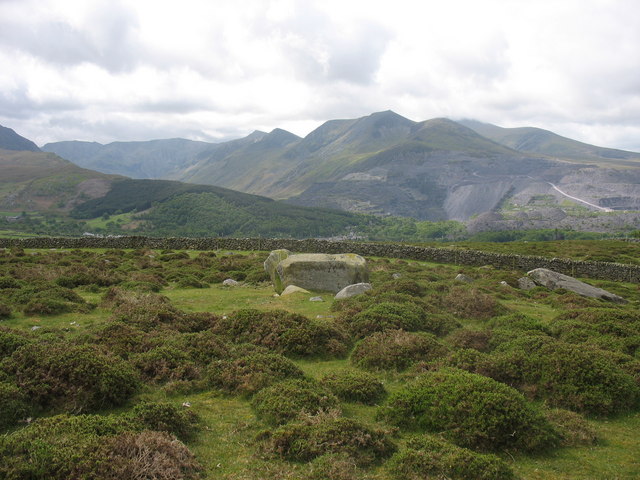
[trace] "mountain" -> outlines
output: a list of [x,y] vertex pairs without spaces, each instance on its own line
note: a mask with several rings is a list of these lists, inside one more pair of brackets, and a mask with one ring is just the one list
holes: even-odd
[[459,123],[472,129],[481,135],[501,144],[522,152],[545,155],[562,159],[570,159],[582,162],[593,162],[598,164],[630,166],[640,166],[640,153],[595,146],[564,137],[547,130],[533,127],[505,128],[494,125],[473,120],[464,120]]
[[[115,143],[104,146],[93,144],[76,145],[64,142],[47,146],[67,157],[93,159],[96,170],[114,172],[142,172],[131,176],[160,178],[222,187],[281,200],[296,205],[327,208],[378,215],[411,217],[420,220],[452,220],[467,221],[490,211],[498,215],[518,213],[520,224],[526,226],[531,218],[539,218],[538,209],[561,208],[572,216],[584,215],[584,211],[605,214],[615,210],[634,210],[640,208],[640,154],[592,146],[536,128],[508,129],[472,121],[457,122],[443,118],[415,122],[389,110],[359,118],[329,120],[303,138],[278,128],[268,133],[257,131],[244,138],[216,144],[182,143],[163,157],[158,146],[170,141]],[[126,147],[127,155],[114,155]],[[74,147],[69,154],[60,149]]]
[[0,149],[18,151],[28,151],[39,152],[40,150],[35,143],[19,135],[12,129],[0,125]]
[[176,138],[172,139],[137,142],[115,142],[104,145],[96,142],[68,141],[49,143],[43,146],[42,150],[54,153],[83,167],[106,173],[118,174],[138,178],[160,178],[169,177],[189,167],[202,153],[216,145],[208,143]]
[[[321,237],[342,235],[372,220],[351,213],[291,205],[267,198],[209,185],[196,185],[176,181],[143,179],[137,180],[101,173],[80,167],[52,153],[0,150],[0,218],[12,224],[13,230],[44,234],[80,234],[87,232],[118,234],[130,233],[170,236],[253,236],[276,237]],[[278,131],[271,134],[255,134],[253,140],[264,138],[276,146],[290,141],[291,133]],[[79,148],[92,148],[90,143]]]

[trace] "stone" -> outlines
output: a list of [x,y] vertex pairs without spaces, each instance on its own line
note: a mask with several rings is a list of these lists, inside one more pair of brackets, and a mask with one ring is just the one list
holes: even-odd
[[510,289],[510,285],[505,281],[501,281],[500,284],[503,287],[509,287]]
[[474,279],[464,274],[460,273],[455,277],[455,281],[466,283],[473,283],[474,281]]
[[314,296],[316,297],[311,297],[309,300],[313,302],[322,302],[324,301],[322,297],[318,296]]
[[527,277],[522,277],[517,280],[518,287],[523,290],[530,290],[536,287],[537,286],[536,284],[531,278]]
[[265,271],[269,276],[272,282],[277,293],[281,293],[284,289],[285,286],[282,283],[282,281],[276,270],[277,266],[281,261],[285,259],[291,255],[291,251],[284,249],[280,249],[272,251],[264,262],[264,267]]
[[[276,272],[283,286],[294,285],[313,291],[327,291],[336,293],[350,284],[368,282],[368,272],[365,258],[355,254],[297,254],[288,256],[277,264]],[[277,292],[279,282],[273,282]]]
[[229,278],[230,279],[225,279],[222,283],[222,285],[227,286],[233,287],[241,285],[239,284],[241,283],[237,281]]
[[398,273],[393,273],[392,276],[393,279],[400,279],[402,276],[402,274]]
[[335,295],[334,299],[342,299],[365,293],[367,291],[372,289],[371,284],[367,283],[358,283],[356,284],[348,285],[341,290]]
[[566,275],[548,269],[538,268],[527,272],[528,277],[532,279],[535,284],[554,290],[561,288],[575,293],[582,296],[601,299],[617,303],[627,303],[627,301],[621,297],[607,291],[580,281],[570,276]]
[[304,293],[306,294],[311,293],[307,290],[299,287],[295,285],[289,285],[284,289],[280,295],[284,296],[296,293]]

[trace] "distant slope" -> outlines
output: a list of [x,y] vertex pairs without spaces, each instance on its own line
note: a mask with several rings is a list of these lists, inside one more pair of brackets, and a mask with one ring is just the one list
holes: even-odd
[[640,166],[640,153],[595,146],[567,138],[546,130],[534,127],[504,128],[494,125],[473,120],[464,120],[459,123],[496,142],[518,151],[545,155],[562,159],[569,159],[584,162],[592,162],[610,165]]
[[187,184],[175,181],[121,179],[113,183],[110,191],[102,197],[88,201],[76,207],[71,213],[73,217],[83,219],[118,213],[150,210],[137,217],[142,223],[139,230],[156,235],[219,236],[240,236],[317,237],[345,234],[348,227],[354,227],[365,223],[366,219],[350,213],[289,205],[266,198],[212,186]]
[[198,156],[215,145],[208,143],[176,138],[177,139],[156,140],[137,142],[115,142],[105,145],[94,142],[70,141],[48,143],[41,148],[45,151],[52,152],[83,167],[106,173],[113,173],[138,178],[160,178],[172,176],[188,167],[195,162]]
[[104,194],[108,191],[115,176],[84,169],[51,153],[23,151],[0,150],[0,210],[17,212],[34,210],[41,211],[53,210],[62,212],[69,210],[79,203]]
[[39,152],[40,150],[35,143],[19,135],[12,129],[0,125],[0,149],[19,151],[26,151]]

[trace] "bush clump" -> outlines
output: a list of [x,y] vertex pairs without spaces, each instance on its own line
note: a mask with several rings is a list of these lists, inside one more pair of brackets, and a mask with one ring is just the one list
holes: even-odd
[[497,300],[491,295],[486,293],[475,287],[463,286],[454,286],[444,295],[434,295],[432,300],[451,313],[459,317],[480,320],[485,320],[501,314],[506,313],[506,308],[499,304]]
[[383,399],[386,395],[386,391],[382,383],[372,374],[355,370],[343,370],[327,374],[320,380],[320,384],[329,390],[341,400],[351,402],[358,402],[370,405],[374,405]]
[[361,477],[359,475],[359,469],[354,459],[345,453],[329,453],[315,458],[310,464],[310,472],[305,479],[308,480],[356,480]]
[[12,310],[10,306],[2,302],[0,302],[0,319],[3,319],[10,318],[12,314]]
[[460,446],[487,451],[498,450],[503,448],[528,451],[540,450],[557,444],[557,435],[544,417],[531,406],[519,392],[508,386],[486,377],[451,368],[444,368],[438,371],[425,373],[390,397],[386,405],[380,408],[378,416],[400,427],[418,428],[427,432],[440,432],[447,438]]
[[633,409],[637,406],[640,399],[640,388],[632,376],[625,372],[609,358],[607,354],[597,349],[567,343],[543,336],[522,336],[517,339],[500,345],[489,358],[489,362],[484,365],[485,373],[493,378],[522,388],[533,398],[543,399],[551,406],[565,408],[576,411],[599,415],[605,415]]
[[398,480],[419,480],[427,478],[458,480],[512,480],[516,478],[515,474],[506,462],[494,454],[481,454],[465,448],[459,447],[436,437],[424,435],[412,437],[407,443],[406,448],[393,455],[387,465],[392,478]]
[[292,361],[281,355],[272,353],[253,353],[233,359],[213,361],[207,369],[207,379],[210,384],[227,392],[251,395],[268,386],[285,379],[301,378],[305,375]]
[[371,428],[353,419],[348,418],[321,416],[317,419],[312,418],[304,423],[297,423],[284,425],[270,434],[267,449],[289,460],[300,461],[309,461],[326,454],[346,454],[360,466],[366,466],[382,460],[392,455],[396,448],[383,431]]
[[338,399],[319,384],[306,380],[296,379],[283,381],[261,390],[253,397],[252,406],[259,418],[272,425],[278,425],[286,423],[297,418],[303,413],[313,415],[326,410],[334,410],[338,408]]
[[395,370],[400,371],[406,369],[412,364],[419,361],[429,361],[446,354],[447,348],[436,340],[433,335],[422,332],[406,332],[402,330],[389,330],[382,332],[378,332],[365,338],[357,344],[351,356],[351,362],[358,367],[370,370]]
[[171,380],[193,380],[199,376],[199,369],[189,357],[185,351],[168,345],[153,348],[145,352],[136,354],[131,357],[131,362],[138,370],[144,379],[153,382],[163,382]]
[[212,331],[239,343],[249,343],[267,348],[271,351],[284,354],[306,356],[312,355],[331,356],[337,356],[346,354],[349,343],[347,336],[341,329],[330,323],[316,319],[311,320],[301,315],[281,310],[261,311],[254,309],[244,309],[236,311],[227,317],[218,318],[213,326]]
[[59,342],[50,343],[32,343],[19,348],[0,364],[2,371],[8,374],[33,403],[42,407],[59,407],[69,411],[78,412],[123,404],[137,389],[138,385],[137,377],[132,367],[120,358],[105,353],[93,345],[76,345]]
[[350,330],[355,337],[362,338],[375,332],[400,329],[408,331],[421,330],[426,316],[426,312],[414,303],[403,303],[385,302],[375,304],[367,308],[350,318],[345,318]]
[[[174,437],[164,432],[147,431],[137,433],[127,432],[104,440],[94,453],[95,464],[89,466],[91,477],[103,480],[136,480],[141,479],[162,480],[167,479],[194,480],[201,477],[202,468],[191,451],[184,444]],[[106,457],[107,462],[103,461]]]
[[159,431],[171,434],[183,440],[188,440],[194,435],[198,428],[198,416],[190,410],[183,407],[180,408],[173,404],[165,402],[144,402],[136,405],[128,415],[131,420],[140,425],[142,430],[150,430]]
[[25,394],[15,385],[4,381],[0,381],[0,431],[16,424],[17,422],[26,418],[31,410]]
[[568,410],[560,409],[552,409],[544,412],[545,417],[558,433],[560,437],[560,444],[563,446],[580,446],[584,445],[588,446],[595,445],[598,439],[595,431],[584,417],[577,413]]

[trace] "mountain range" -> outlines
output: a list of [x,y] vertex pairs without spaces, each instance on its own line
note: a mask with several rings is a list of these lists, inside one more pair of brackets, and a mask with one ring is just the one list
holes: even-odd
[[572,140],[538,128],[504,128],[471,120],[457,122],[442,118],[415,122],[389,110],[354,119],[329,120],[303,138],[281,129],[265,132],[256,131],[241,139],[215,144],[178,139],[143,142],[117,142],[106,145],[86,142],[55,142],[41,147],[87,168],[141,178],[156,178],[219,186],[248,193],[262,195],[297,205],[322,207],[386,216],[402,216],[425,220],[452,220],[466,221],[509,205],[518,207],[523,226],[530,211],[573,203],[588,211],[637,210],[640,205],[640,153],[597,147]]

